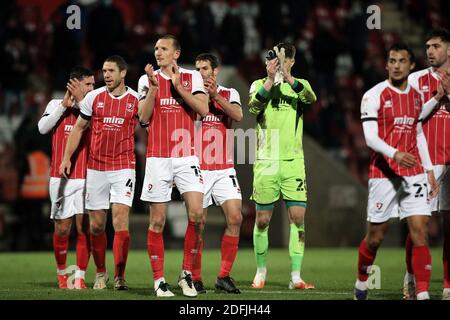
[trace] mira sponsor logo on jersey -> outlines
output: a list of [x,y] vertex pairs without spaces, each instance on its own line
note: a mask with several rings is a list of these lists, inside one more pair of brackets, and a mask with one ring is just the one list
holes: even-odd
[[415,122],[415,118],[411,117],[404,116],[402,117],[395,117],[394,120],[394,125],[396,129],[412,129],[413,126]]
[[160,105],[163,112],[179,112],[181,109],[181,103],[184,101],[180,98],[176,99],[172,97],[168,98],[160,98]]
[[220,115],[208,114],[201,120],[204,122],[221,122],[223,119],[223,115]]
[[103,128],[107,130],[113,130],[111,131],[120,130],[125,121],[125,119],[123,118],[113,116],[111,117],[104,117],[103,120]]
[[435,118],[450,118],[450,103],[448,100],[441,102],[440,100],[439,106],[433,116]]
[[65,125],[64,128],[64,132],[66,135],[70,133],[72,131],[73,127],[73,125]]

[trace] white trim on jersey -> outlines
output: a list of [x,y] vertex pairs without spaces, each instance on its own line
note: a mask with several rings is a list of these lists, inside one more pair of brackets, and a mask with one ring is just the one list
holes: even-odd
[[106,91],[112,99],[116,99],[118,100],[124,97],[125,95],[130,94],[134,96],[138,99],[139,97],[138,93],[132,89],[130,87],[126,86],[126,91],[122,95],[117,97],[111,94],[105,85],[102,87],[94,90],[88,93],[84,98],[79,104],[81,113],[86,116],[91,117],[93,108],[93,103],[96,97],[101,93]]

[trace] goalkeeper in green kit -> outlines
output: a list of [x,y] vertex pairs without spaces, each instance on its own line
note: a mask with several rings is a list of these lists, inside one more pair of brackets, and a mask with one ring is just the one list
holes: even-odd
[[266,61],[267,77],[253,82],[250,89],[249,111],[257,117],[257,139],[256,160],[254,164],[254,174],[252,199],[256,204],[256,219],[253,234],[254,249],[257,266],[256,274],[252,284],[252,288],[260,289],[264,287],[267,273],[266,260],[268,249],[268,230],[274,206],[281,194],[287,208],[290,226],[289,247],[289,252],[291,264],[291,280],[289,284],[289,289],[310,289],[315,287],[303,281],[300,274],[304,251],[305,232],[304,219],[307,201],[307,192],[302,141],[303,129],[303,104],[310,104],[316,101],[316,96],[308,82],[304,79],[294,78],[291,74],[291,69],[295,62],[295,46],[285,43],[280,43],[270,51]]

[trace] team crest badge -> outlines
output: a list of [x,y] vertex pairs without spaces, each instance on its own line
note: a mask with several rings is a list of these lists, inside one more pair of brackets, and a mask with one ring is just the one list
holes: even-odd
[[132,112],[134,108],[134,104],[130,103],[127,103],[126,110],[128,112]]

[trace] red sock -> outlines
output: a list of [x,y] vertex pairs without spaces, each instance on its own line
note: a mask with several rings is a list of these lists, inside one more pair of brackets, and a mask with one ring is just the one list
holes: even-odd
[[122,231],[116,231],[115,233],[113,245],[113,250],[115,265],[115,278],[119,277],[124,278],[125,271],[128,253],[130,236],[128,230],[124,230]]
[[194,281],[198,281],[202,280],[201,271],[202,265],[202,261],[203,243],[203,238],[202,240],[201,238],[198,252],[194,260],[193,266],[192,269],[192,278]]
[[[450,288],[450,272],[449,268],[450,252],[450,234],[444,234],[443,255],[443,260],[444,280],[444,288]],[[448,214],[450,213],[446,213],[444,214]]]
[[148,254],[150,259],[151,265],[153,271],[153,275],[154,281],[164,276],[164,242],[162,233],[158,233],[154,232],[149,229],[148,232],[148,237],[147,241],[148,247]]
[[412,261],[412,253],[413,243],[411,239],[409,232],[408,234],[405,243],[405,250],[406,268],[408,273],[413,274]]
[[60,236],[55,233],[53,235],[53,245],[55,258],[57,265],[58,270],[64,270],[66,267],[66,263],[67,253],[69,241],[69,236]]
[[239,240],[239,236],[232,236],[224,234],[221,245],[221,253],[222,261],[221,259],[220,271],[218,277],[222,278],[228,276],[234,263],[238,248]]
[[367,281],[368,277],[368,275],[367,271],[368,267],[372,265],[375,259],[376,255],[376,251],[374,252],[370,251],[367,247],[366,241],[363,239],[360,244],[359,248],[358,263],[358,279],[361,281]]
[[91,250],[93,258],[97,268],[97,272],[106,272],[105,258],[106,258],[107,237],[105,232],[100,233],[102,234],[96,235],[91,234],[90,236],[91,242]]
[[201,238],[199,234],[198,227],[196,231],[196,226],[195,222],[189,221],[188,224],[185,235],[184,246],[183,271],[184,270],[192,272],[194,260],[195,260],[200,247]]
[[90,256],[90,239],[89,235],[87,235],[83,233],[84,234],[78,234],[77,236],[76,251],[76,263],[80,270],[85,271],[86,271],[88,264],[88,263]]
[[412,251],[412,266],[415,273],[416,285],[416,294],[421,292],[428,291],[431,274],[431,257],[428,246],[424,245],[425,246],[413,246]]

